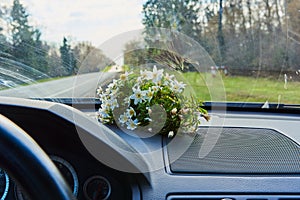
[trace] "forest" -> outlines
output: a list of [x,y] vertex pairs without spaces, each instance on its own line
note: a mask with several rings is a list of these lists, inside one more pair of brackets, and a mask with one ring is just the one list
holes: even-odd
[[[201,1],[195,0],[172,0],[168,1],[148,0],[143,6],[143,21],[146,31],[152,27],[159,27],[166,28],[180,32],[192,38],[199,43],[208,53],[217,66],[227,66],[231,75],[237,75],[252,76],[255,75],[266,76],[282,74],[288,74],[288,76],[293,76],[298,75],[300,67],[300,0],[205,0]],[[126,48],[129,53],[125,56],[125,63],[129,64],[138,65],[153,59],[153,51],[142,50],[132,51],[139,45],[139,41],[133,41],[127,44]]]
[[[23,67],[24,68],[36,70],[42,74],[39,78],[44,79],[42,78],[57,77],[75,75],[78,71],[81,64],[88,55],[93,58],[89,60],[89,67],[85,67],[85,72],[99,72],[98,64],[101,63],[107,65],[113,64],[112,60],[106,57],[101,50],[92,45],[91,42],[85,41],[71,41],[66,37],[61,38],[61,43],[58,48],[57,45],[50,44],[46,41],[42,41],[41,38],[42,32],[37,28],[31,25],[29,19],[30,14],[20,2],[19,0],[14,0],[12,6],[4,6],[0,7],[0,70],[5,71],[4,65],[12,65],[16,64],[21,65],[18,69]],[[44,77],[43,74],[48,75]]]
[[[190,37],[199,43],[208,53],[217,66],[227,66],[231,75],[253,76],[260,72],[260,75],[275,73],[287,74],[293,77],[300,69],[300,0],[193,0],[148,0],[143,3],[142,17],[141,21],[145,29],[145,34],[151,27],[160,27],[180,32]],[[30,13],[19,0],[14,0],[12,6],[0,6],[0,67],[8,63],[13,64],[17,62],[53,77],[68,76],[76,74],[82,62],[89,55],[89,66],[85,72],[94,72],[99,71],[98,64],[105,65],[115,64],[112,60],[104,55],[102,51],[87,41],[72,41],[67,37],[61,38],[61,44],[55,45],[41,40],[42,31],[31,25],[28,18]],[[125,46],[124,64],[138,66],[150,61],[156,56],[166,52],[159,52],[149,49],[137,50],[139,41],[131,41]]]

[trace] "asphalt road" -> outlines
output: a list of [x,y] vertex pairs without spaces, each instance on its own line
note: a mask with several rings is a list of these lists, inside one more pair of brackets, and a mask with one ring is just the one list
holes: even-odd
[[117,75],[117,72],[106,72],[104,73],[100,72],[98,73],[92,73],[74,76],[60,79],[46,82],[38,83],[26,86],[22,86],[10,89],[0,91],[0,96],[5,96],[27,98],[41,98],[48,97],[46,98],[67,97],[75,98],[78,97],[95,97],[95,92],[98,86],[98,85],[102,85],[107,83],[111,81],[113,77]]

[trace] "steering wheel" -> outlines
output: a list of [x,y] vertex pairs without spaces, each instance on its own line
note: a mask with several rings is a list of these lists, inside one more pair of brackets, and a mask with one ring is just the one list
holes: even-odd
[[0,113],[0,167],[6,171],[22,188],[28,197],[33,200],[41,200],[39,199],[48,200],[71,200],[76,199],[73,195],[69,187],[56,167],[47,155],[31,137],[24,131],[14,123],[2,115]]

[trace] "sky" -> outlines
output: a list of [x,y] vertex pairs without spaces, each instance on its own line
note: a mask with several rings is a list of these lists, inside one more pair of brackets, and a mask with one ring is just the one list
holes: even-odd
[[[143,0],[20,0],[30,15],[31,24],[40,29],[42,33],[42,39],[52,43],[61,43],[64,36],[71,39],[73,41],[87,41],[92,42],[93,45],[98,46],[112,37],[126,32],[143,28],[141,21],[142,21],[142,10]],[[12,5],[13,0],[0,0],[5,4]]]

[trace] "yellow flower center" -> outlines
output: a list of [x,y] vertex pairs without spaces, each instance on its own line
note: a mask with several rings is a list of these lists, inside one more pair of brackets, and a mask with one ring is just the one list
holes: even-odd
[[126,75],[125,74],[121,74],[120,77],[120,78],[122,81],[126,80]]

